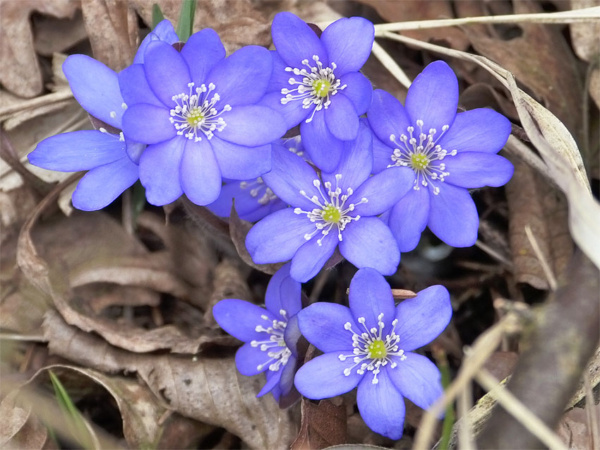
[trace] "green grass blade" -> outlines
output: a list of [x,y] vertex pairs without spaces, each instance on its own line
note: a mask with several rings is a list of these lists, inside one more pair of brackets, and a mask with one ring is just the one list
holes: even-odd
[[163,20],[165,19],[164,15],[161,10],[160,6],[157,4],[153,4],[152,11],[152,29],[154,29],[157,25],[159,23]]
[[183,1],[177,28],[177,33],[179,37],[182,42],[186,42],[191,35],[193,27],[196,5],[196,0],[185,0]]

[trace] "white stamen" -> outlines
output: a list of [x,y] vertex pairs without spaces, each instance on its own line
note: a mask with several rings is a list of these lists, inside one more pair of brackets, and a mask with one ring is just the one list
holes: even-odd
[[261,319],[270,324],[266,327],[260,324],[255,327],[255,331],[267,333],[268,337],[260,341],[254,340],[250,342],[251,346],[257,348],[266,353],[267,360],[257,366],[257,370],[263,370],[268,364],[268,369],[272,371],[276,371],[287,364],[291,353],[284,340],[284,333],[287,326],[287,312],[284,310],[279,310],[280,314],[286,320],[274,320],[270,321],[266,315],[261,315]]

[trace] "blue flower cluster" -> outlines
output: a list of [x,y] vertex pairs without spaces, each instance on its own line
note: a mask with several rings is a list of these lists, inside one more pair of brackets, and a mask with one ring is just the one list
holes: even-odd
[[[357,401],[362,417],[372,430],[397,440],[403,433],[404,397],[427,409],[442,393],[439,371],[429,360],[413,351],[437,338],[453,315],[448,292],[441,286],[431,287],[396,306],[384,276],[396,273],[401,253],[415,249],[426,226],[450,246],[465,247],[476,243],[479,218],[468,189],[503,185],[512,177],[513,165],[497,154],[507,141],[512,126],[504,116],[486,108],[457,113],[459,84],[451,68],[442,60],[429,64],[410,87],[404,105],[386,91],[376,90],[360,71],[370,54],[374,39],[374,25],[364,18],[338,19],[320,34],[295,15],[284,12],[276,15],[271,28],[275,51],[249,45],[227,56],[219,37],[211,28],[194,33],[182,47],[172,25],[164,20],[143,40],[132,65],[117,74],[96,60],[79,54],[68,57],[63,69],[76,99],[90,115],[106,125],[97,130],[66,133],[43,140],[29,156],[30,163],[44,168],[65,171],[87,170],[73,196],[73,206],[87,211],[105,207],[139,179],[150,203],[161,207],[183,196],[225,218],[234,204],[240,218],[256,223],[246,237],[246,248],[256,264],[289,262],[269,282],[264,309],[239,299],[223,299],[212,311],[222,328],[245,343],[236,354],[237,367],[243,375],[267,374],[267,382],[259,395],[271,392],[277,400],[300,394],[312,399],[328,398],[358,388]],[[302,309],[301,284],[310,280],[332,259],[340,255],[359,269],[350,286],[348,307],[320,301]],[[323,353],[305,364],[297,345],[301,335]],[[299,136],[283,140],[283,136],[299,126]]]

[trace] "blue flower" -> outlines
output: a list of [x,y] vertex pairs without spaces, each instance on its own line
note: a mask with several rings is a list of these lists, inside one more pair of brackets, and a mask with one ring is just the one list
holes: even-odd
[[338,304],[320,302],[310,305],[297,315],[301,334],[312,344],[324,353],[308,362],[298,370],[295,379],[296,388],[304,396],[311,399],[323,399],[343,394],[358,386],[357,401],[360,413],[365,422],[373,431],[393,439],[398,439],[402,436],[405,411],[404,396],[423,409],[430,407],[443,393],[438,368],[425,357],[412,351],[429,343],[443,331],[451,319],[452,310],[447,290],[442,286],[432,286],[418,293],[416,298],[406,300],[395,306],[390,287],[382,276],[373,269],[360,269],[351,281],[349,293],[349,308]]
[[[62,68],[75,98],[88,113],[108,125],[110,129],[76,131],[53,136],[42,141],[28,157],[31,164],[47,169],[67,172],[87,170],[89,171],[79,182],[72,198],[74,207],[86,211],[101,209],[111,203],[124,191],[138,180],[139,170],[137,163],[145,145],[132,141],[122,133],[122,117],[126,106],[120,91],[117,73],[101,63],[85,55],[71,55],[65,61]],[[151,40],[164,40],[171,43],[178,40],[171,24],[165,19],[143,40],[142,47]],[[140,49],[135,58],[140,59]]]
[[257,177],[270,169],[271,142],[284,134],[287,129],[279,114],[267,107],[256,104],[265,94],[272,70],[272,57],[268,50],[255,46],[246,46],[225,59],[225,50],[216,32],[211,29],[205,29],[192,35],[180,52],[170,45],[160,41],[149,42],[144,55],[144,64],[135,64],[120,73],[119,80],[124,99],[129,106],[123,117],[123,130],[127,136],[148,145],[140,159],[140,179],[146,190],[147,199],[151,204],[160,205],[171,203],[185,193],[192,202],[201,205],[210,204],[218,198],[223,178],[245,180]]
[[[255,222],[278,210],[285,208],[287,204],[277,197],[269,187],[265,183],[261,176],[255,179],[240,181],[227,181],[222,188],[221,193],[217,201],[207,206],[207,208],[220,217],[229,217],[234,199],[236,212],[241,219],[251,222]],[[293,138],[280,140],[282,145],[274,143],[272,148],[272,152],[281,151],[290,151],[300,156],[304,155],[303,147],[301,143],[300,136]]]
[[338,165],[345,141],[356,139],[359,127],[359,116],[365,113],[371,101],[372,85],[359,71],[369,57],[374,39],[374,25],[367,20],[357,17],[340,19],[326,28],[320,37],[304,22],[292,13],[282,12],[275,16],[272,26],[272,36],[275,47],[273,74],[267,95],[262,103],[280,111],[285,118],[289,129],[301,123],[301,135],[310,158],[323,171],[331,171]]
[[293,381],[298,356],[296,347],[300,334],[297,323],[297,314],[301,309],[301,285],[290,277],[288,264],[275,273],[268,284],[265,300],[265,309],[243,300],[233,299],[226,299],[219,302],[213,307],[213,317],[226,332],[246,343],[236,352],[236,366],[242,375],[251,376],[266,372],[267,382],[259,393],[258,397],[271,392],[277,401],[287,396],[294,396]]
[[511,124],[505,117],[489,109],[477,109],[457,114],[458,94],[458,84],[455,74],[445,62],[437,61],[427,66],[410,87],[407,95],[405,108],[387,92],[380,90],[374,92],[372,103],[367,114],[369,123],[378,138],[374,143],[374,169],[376,173],[395,166],[411,168],[414,188],[392,208],[387,217],[388,223],[396,238],[401,252],[410,251],[417,246],[422,231],[428,226],[434,234],[447,244],[456,247],[472,246],[476,241],[479,220],[476,207],[467,189],[488,186],[502,186],[511,178],[514,168],[508,160],[496,154],[505,144],[511,132]]
[[312,166],[291,152],[273,152],[273,169],[262,177],[276,195],[292,207],[275,212],[264,218],[251,229],[246,238],[246,247],[256,264],[283,262],[292,259],[290,276],[301,282],[306,282],[317,274],[338,247],[341,255],[357,267],[372,267],[387,275],[395,273],[400,259],[400,255],[391,231],[377,216],[391,207],[411,188],[411,181],[401,175],[407,168],[394,168],[372,177],[372,134],[366,125],[361,124],[357,140],[345,142],[344,152],[339,165],[332,173],[317,174]]

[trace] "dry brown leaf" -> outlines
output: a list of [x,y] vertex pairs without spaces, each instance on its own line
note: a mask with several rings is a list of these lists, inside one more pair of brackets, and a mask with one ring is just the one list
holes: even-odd
[[67,325],[57,313],[51,311],[47,314],[43,327],[44,333],[52,353],[69,359],[79,364],[108,373],[136,372],[158,398],[162,399],[174,410],[185,416],[226,429],[240,437],[253,449],[285,448],[289,445],[295,428],[287,412],[281,410],[271,396],[255,398],[264,380],[260,377],[245,377],[238,374],[233,357],[223,359],[187,358],[170,355],[150,355],[136,354],[112,347],[97,337]]
[[0,432],[0,447],[4,450],[19,450],[24,449],[33,450],[47,448],[45,445],[48,439],[48,431],[38,418],[31,414],[31,409],[20,405],[16,402],[17,392],[11,392],[4,398],[0,404]]
[[[589,62],[598,57],[600,53],[600,23],[596,22],[590,22],[588,23],[579,23],[570,25],[572,44],[576,54],[582,60]],[[571,9],[580,9],[597,6],[600,6],[600,0],[571,0]]]
[[63,52],[72,47],[79,42],[85,40],[87,36],[81,12],[79,8],[71,19],[61,19],[48,16],[33,16],[33,26],[35,30],[34,41],[35,51],[41,55],[46,56],[50,56],[54,53]]
[[317,405],[308,399],[302,398],[302,417],[300,429],[298,435],[291,446],[291,450],[322,449],[337,445],[343,444],[347,442],[347,417],[345,405],[334,405],[331,401],[326,399],[319,401]]
[[525,231],[525,227],[529,226],[535,239],[541,250],[542,257],[549,266],[555,278],[563,271],[573,252],[573,244],[569,234],[567,205],[564,197],[524,163],[520,161],[514,161],[515,172],[511,180],[505,187],[509,210],[509,237],[513,258],[515,278],[519,282],[527,283],[539,289],[549,289],[549,283],[539,258],[535,251],[533,246]]
[[29,16],[34,11],[60,18],[72,17],[78,7],[77,3],[70,0],[57,0],[49,2],[44,0],[23,0],[19,1],[7,0],[2,0],[0,4],[0,56],[0,83],[9,91],[19,96],[30,98],[42,92],[43,88],[42,77],[34,48],[32,31]]
[[591,407],[596,409],[596,417],[600,417],[600,404],[596,405],[591,402],[584,408],[574,408],[563,415],[563,416],[557,427],[557,432],[559,436],[565,444],[571,450],[586,450],[594,448],[591,436],[590,424],[587,416],[586,409]]
[[217,325],[212,313],[212,309],[215,304],[224,299],[230,298],[246,300],[251,300],[252,297],[247,283],[240,269],[239,265],[229,259],[225,259],[217,265],[214,270],[214,274],[213,291],[210,297],[210,301],[205,311],[205,324]]

